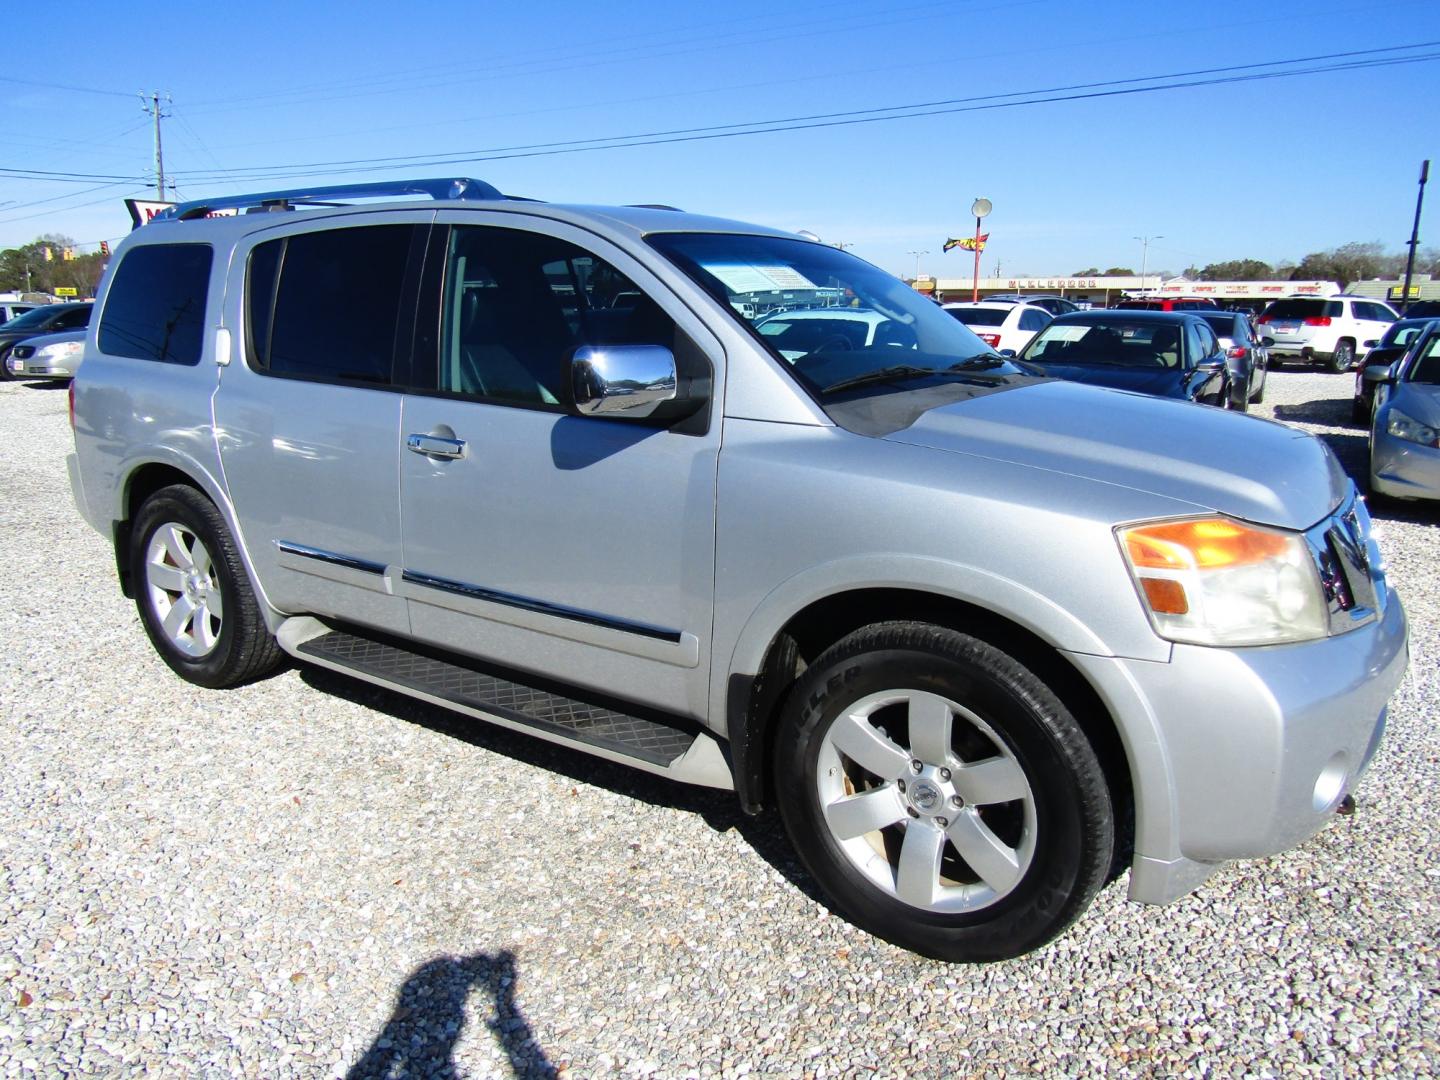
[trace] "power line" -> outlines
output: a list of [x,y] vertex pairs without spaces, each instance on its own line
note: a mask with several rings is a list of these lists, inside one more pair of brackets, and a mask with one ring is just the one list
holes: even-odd
[[[1253,81],[1434,60],[1440,53],[1403,57],[1376,57],[1376,53],[1391,53],[1440,45],[1438,41],[1286,59],[1015,92],[974,96],[858,110],[574,140],[415,155],[234,168],[230,174],[247,174],[245,182],[294,176],[317,176],[335,172],[378,172],[398,168],[508,159],[703,140],[786,131],[803,130],[966,112]],[[1292,65],[1362,56],[1373,58],[1350,63],[1300,67]],[[214,174],[190,174],[190,180],[218,180]],[[1292,66],[1291,70],[1255,72],[1255,68]],[[1189,78],[1200,75],[1218,75],[1208,79]],[[1133,83],[1159,83],[1163,85],[1137,86]]]
[[78,86],[70,84],[54,83],[0,76],[0,82],[31,86],[104,96],[129,97],[128,93],[106,89]]

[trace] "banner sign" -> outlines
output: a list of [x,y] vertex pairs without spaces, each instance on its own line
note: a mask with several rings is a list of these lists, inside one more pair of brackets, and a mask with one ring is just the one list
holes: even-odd
[[[159,213],[176,205],[174,202],[149,200],[125,199],[125,204],[132,218],[132,229],[150,223]],[[205,216],[209,217],[236,216],[239,212],[236,208],[212,211]]]

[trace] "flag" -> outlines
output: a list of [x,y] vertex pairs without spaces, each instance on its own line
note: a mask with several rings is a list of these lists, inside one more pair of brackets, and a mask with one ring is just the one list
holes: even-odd
[[989,233],[981,234],[977,237],[968,237],[958,242],[959,246],[968,251],[983,251],[989,238]]

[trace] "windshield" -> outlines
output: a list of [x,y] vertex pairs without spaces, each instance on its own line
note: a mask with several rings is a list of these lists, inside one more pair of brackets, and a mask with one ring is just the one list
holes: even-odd
[[51,311],[49,307],[40,307],[28,311],[24,314],[10,320],[4,324],[5,330],[22,330],[42,327],[51,317]]
[[1386,332],[1380,343],[1380,347],[1408,347],[1418,336],[1426,323],[1421,321],[1412,323],[1400,322],[1392,324]]
[[1175,323],[1114,319],[1103,323],[1056,320],[1035,335],[1021,352],[1020,359],[1037,364],[1094,365],[1160,368],[1179,368],[1181,364],[1181,326]]
[[799,239],[731,234],[653,234],[648,241],[720,301],[816,395],[893,383],[938,382],[969,378],[1001,378],[1021,373],[968,329],[898,279],[841,250]]
[[1301,319],[1326,316],[1338,317],[1342,314],[1340,302],[1301,298],[1274,301],[1265,311],[1265,315],[1272,319]]

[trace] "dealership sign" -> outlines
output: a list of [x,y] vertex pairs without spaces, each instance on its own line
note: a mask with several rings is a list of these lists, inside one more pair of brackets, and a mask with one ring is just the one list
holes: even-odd
[[[125,199],[125,204],[132,218],[132,228],[138,228],[153,221],[155,217],[163,211],[178,205],[174,202]],[[238,215],[238,209],[217,210],[206,214],[207,217],[233,216]]]

